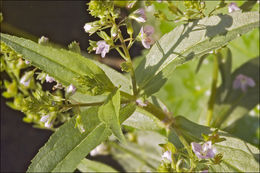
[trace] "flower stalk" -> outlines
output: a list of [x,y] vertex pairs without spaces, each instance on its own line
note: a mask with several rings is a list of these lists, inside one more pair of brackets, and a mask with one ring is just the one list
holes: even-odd
[[218,71],[219,73],[218,64],[218,58],[216,54],[215,53],[214,59],[213,76],[211,88],[211,93],[208,104],[207,117],[207,124],[209,127],[212,120],[214,107],[216,94],[216,91],[218,79]]

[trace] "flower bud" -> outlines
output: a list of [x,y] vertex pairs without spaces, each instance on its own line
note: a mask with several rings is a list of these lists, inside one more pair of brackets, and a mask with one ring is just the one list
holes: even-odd
[[133,33],[133,29],[132,24],[130,20],[128,20],[126,21],[127,33],[130,35],[134,34]]
[[73,95],[76,91],[76,87],[72,84],[70,84],[67,88],[67,90],[66,90],[68,94],[69,94]]
[[48,44],[49,40],[47,37],[43,36],[42,37],[38,39],[38,44],[44,45]]
[[29,71],[31,72],[26,72],[22,77],[20,80],[20,83],[26,87],[28,87],[30,83],[34,73],[33,71]]
[[55,79],[47,74],[45,79],[47,83],[51,83],[55,81]]
[[135,20],[140,23],[142,23],[146,22],[146,18],[145,11],[143,8],[139,8],[141,9],[138,9],[132,13],[129,17],[130,18]]
[[116,25],[113,25],[111,29],[111,35],[114,39],[116,37],[118,33],[118,29]]

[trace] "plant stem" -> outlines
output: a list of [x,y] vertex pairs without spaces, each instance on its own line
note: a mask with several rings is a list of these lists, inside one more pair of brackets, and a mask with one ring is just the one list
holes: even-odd
[[194,156],[192,152],[191,148],[189,144],[183,136],[181,132],[179,131],[178,126],[173,124],[173,126],[172,126],[176,132],[179,139],[184,146],[184,147],[188,153],[190,160],[191,165],[190,167],[190,171],[192,171],[194,166],[194,160],[193,162],[194,157],[192,156]]
[[[87,103],[83,103],[71,104],[65,105],[62,107],[66,108],[79,107],[94,106],[98,106],[104,104],[105,101],[101,101],[99,102]],[[126,100],[128,101],[121,101],[121,104],[123,104],[131,102],[132,101]]]
[[124,50],[125,56],[127,61],[130,62],[131,66],[130,67],[130,72],[132,83],[133,91],[134,95],[137,95],[137,90],[136,83],[135,74],[133,66],[129,52],[129,50],[128,50],[124,41],[124,39],[120,30],[119,29],[118,34],[119,38],[122,44],[123,52]]
[[213,116],[214,105],[215,103],[216,92],[218,76],[218,58],[216,54],[214,57],[214,59],[213,76],[211,88],[211,93],[210,98],[208,103],[207,118],[207,124],[209,127]]

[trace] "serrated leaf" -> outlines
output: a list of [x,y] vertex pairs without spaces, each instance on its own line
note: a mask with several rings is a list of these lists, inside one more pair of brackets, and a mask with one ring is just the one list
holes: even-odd
[[172,31],[164,35],[151,49],[146,57],[136,69],[136,74],[140,74],[136,78],[140,89],[144,90],[144,94],[151,95],[159,90],[167,80],[167,78],[175,68],[175,67],[184,63],[196,57],[199,57],[213,50],[221,47],[225,45],[230,41],[255,28],[259,27],[259,12],[248,12],[246,13],[236,12],[225,15],[220,15],[208,17],[177,27]]
[[118,172],[118,171],[111,167],[107,165],[100,162],[90,160],[86,159],[83,159],[77,167],[77,169],[81,171],[82,172]]
[[32,63],[32,65],[37,67],[47,73],[66,86],[72,84],[76,87],[78,91],[84,93],[93,94],[89,92],[87,87],[82,87],[75,79],[81,76],[86,76],[90,75],[93,76],[105,86],[107,90],[113,88],[113,84],[101,68],[100,68],[92,61],[76,53],[62,49],[58,49],[47,46],[41,45],[29,40],[1,33],[1,42],[3,42],[9,47],[16,51],[17,53],[22,54],[24,58]]
[[98,114],[100,120],[106,124],[106,125],[118,139],[122,142],[126,141],[125,140],[121,127],[119,120],[120,99],[120,94],[119,89],[117,89],[111,93],[108,97],[106,101],[103,105],[99,107]]
[[[220,165],[210,165],[210,170],[216,172],[258,172],[259,168],[259,164],[256,157],[259,155],[259,149],[239,139],[234,137],[227,133],[222,131],[218,132],[220,138],[225,138],[226,140],[212,145],[217,148],[217,153],[223,154],[223,160]],[[196,124],[190,121],[183,117],[179,116],[175,120],[175,124],[184,137],[189,143],[194,142],[203,141],[201,134],[210,134],[215,130],[208,127]],[[175,131],[172,128],[171,131]],[[175,141],[169,141],[174,142]]]
[[[228,125],[232,123],[246,114],[252,109],[259,103],[259,62],[260,58],[255,58],[250,60],[237,69],[232,73],[228,87],[223,84],[218,88],[217,93],[216,104],[214,109],[213,120],[212,125],[215,127],[219,127],[224,128]],[[233,82],[238,74],[245,75],[253,79],[255,83],[255,87],[249,87],[245,93],[240,90],[242,89],[236,89],[238,90],[233,89]],[[228,92],[227,93],[225,98],[222,97],[224,92]]]
[[[63,125],[52,135],[48,141],[40,150],[34,158],[32,162],[27,171],[28,172],[70,172],[74,171],[81,160],[85,158],[88,153],[107,138],[111,133],[104,123],[101,122],[98,117],[98,107],[93,107],[81,112],[82,119],[85,132],[81,134],[77,128],[75,128],[75,117]],[[133,112],[135,107],[133,104],[129,104],[120,109],[121,122],[128,118]]]

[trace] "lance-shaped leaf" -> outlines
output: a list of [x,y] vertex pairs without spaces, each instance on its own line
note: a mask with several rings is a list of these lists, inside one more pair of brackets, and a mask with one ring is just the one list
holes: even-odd
[[158,91],[163,85],[166,82],[167,78],[175,68],[175,67],[184,63],[196,57],[199,57],[213,50],[221,47],[225,45],[230,41],[255,28],[259,27],[259,12],[249,12],[245,13],[235,12],[225,15],[220,15],[203,18],[175,28],[174,30],[164,35],[151,49],[145,58],[136,69],[136,76],[139,87],[146,95],[150,95]]
[[106,101],[103,105],[99,107],[98,114],[100,120],[106,124],[106,125],[119,140],[123,142],[125,140],[121,127],[119,119],[120,101],[120,94],[119,89],[116,89],[109,95]]
[[83,159],[77,167],[77,169],[81,171],[82,172],[118,172],[118,171],[107,165],[99,162],[86,159]]
[[[81,160],[85,158],[88,153],[107,138],[111,133],[105,124],[99,120],[98,115],[98,107],[93,107],[83,111],[81,116],[82,118],[82,122],[85,132],[80,134],[79,130],[75,127],[75,117],[63,125],[52,135],[48,141],[40,150],[33,160],[27,171],[28,172],[70,172],[74,171]],[[129,104],[120,110],[120,119],[121,123],[126,119],[134,112],[135,108],[135,104]]]
[[[29,40],[1,33],[1,41],[6,45],[11,48],[15,51],[20,54],[27,60],[31,62],[33,66],[37,67],[47,73],[66,86],[73,84],[81,93],[95,94],[94,90],[103,89],[102,92],[113,89],[113,84],[101,68],[96,65],[93,61],[86,58],[76,53],[62,49],[58,49],[47,46],[41,45]],[[94,88],[97,86],[91,86],[95,83],[98,84],[99,88]],[[82,80],[84,80],[84,86],[82,86]]]
[[[223,161],[219,164],[214,165],[210,165],[210,171],[217,172],[258,172],[259,168],[259,164],[257,160],[259,155],[259,149],[239,139],[234,137],[227,133],[222,131],[218,132],[220,138],[225,138],[226,140],[212,145],[217,149],[217,153],[221,153],[223,156]],[[202,133],[207,135],[212,133],[214,129],[204,126],[196,124],[190,121],[183,117],[180,116],[175,118],[175,121],[174,125],[179,131],[187,141],[188,143],[195,142],[199,142],[203,141]],[[175,143],[174,139],[169,137],[170,142]],[[174,126],[171,130],[170,135],[173,134]]]

